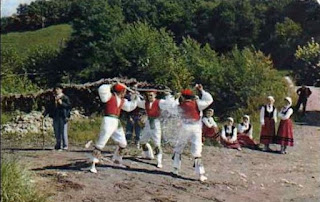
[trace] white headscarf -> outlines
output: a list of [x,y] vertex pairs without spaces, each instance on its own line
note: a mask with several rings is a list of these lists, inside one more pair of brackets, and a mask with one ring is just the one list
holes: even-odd
[[247,118],[248,119],[248,123],[250,123],[250,119],[249,115],[244,115],[243,118]]
[[274,103],[275,101],[275,100],[273,96],[268,96],[267,99],[269,99],[273,101]]
[[234,119],[232,117],[228,117],[227,120],[232,121],[230,122],[234,123]]
[[292,99],[290,97],[286,97],[285,100],[287,100],[289,103],[290,104],[286,106],[289,107],[292,105]]

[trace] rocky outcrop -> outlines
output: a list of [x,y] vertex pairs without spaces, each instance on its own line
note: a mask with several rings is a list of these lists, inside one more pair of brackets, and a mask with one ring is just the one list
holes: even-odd
[[[53,120],[49,117],[43,117],[42,113],[38,111],[33,111],[30,113],[23,113],[21,112],[20,114],[13,118],[13,120],[1,126],[1,133],[4,134],[18,134],[23,135],[31,133],[36,134],[43,133],[41,132],[47,133],[51,131],[53,131]],[[70,120],[74,120],[87,118],[89,118],[81,114],[79,110],[72,110]]]

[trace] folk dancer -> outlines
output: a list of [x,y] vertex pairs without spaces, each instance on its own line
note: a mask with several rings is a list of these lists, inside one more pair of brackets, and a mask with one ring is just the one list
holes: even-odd
[[207,109],[205,112],[205,117],[202,118],[202,124],[203,122],[202,129],[202,142],[206,141],[205,140],[205,138],[209,138],[213,140],[216,140],[219,136],[219,129],[217,123],[213,120],[214,110],[212,109]]
[[250,122],[250,118],[248,115],[244,115],[242,118],[242,123],[238,124],[238,128],[237,133],[238,131],[237,137],[239,144],[243,147],[256,148],[257,146],[257,145],[253,140],[253,127],[251,123]]
[[195,97],[193,93],[190,89],[186,89],[181,91],[181,96],[179,100],[179,104],[177,105],[177,109],[181,111],[182,119],[180,133],[174,148],[173,163],[173,174],[177,175],[181,167],[181,155],[186,144],[189,142],[191,143],[191,153],[194,158],[194,163],[195,171],[199,176],[199,180],[202,182],[207,180],[203,164],[201,160],[202,146],[202,125],[201,121],[202,111],[208,107],[213,101],[212,96],[208,92],[204,91],[201,84],[197,84],[196,89],[202,94],[201,99]]
[[124,131],[120,123],[119,118],[121,110],[129,112],[135,109],[137,105],[137,101],[133,97],[132,101],[128,101],[127,99],[123,99],[126,93],[126,85],[118,83],[112,86],[112,93],[110,90],[110,85],[103,85],[99,87],[99,95],[102,101],[105,105],[104,116],[102,121],[100,133],[98,139],[95,144],[95,148],[92,155],[92,165],[90,171],[94,173],[98,173],[96,169],[95,164],[99,162],[99,158],[102,158],[101,152],[104,147],[108,141],[111,136],[114,141],[118,143],[118,145],[112,159],[115,163],[122,164],[122,160],[123,152],[127,144]]
[[242,150],[240,145],[237,139],[237,128],[233,125],[234,123],[234,121],[232,117],[229,117],[228,116],[226,125],[224,125],[222,129],[221,134],[222,143],[225,147],[233,149],[236,149],[240,151]]
[[281,145],[281,154],[286,154],[286,150],[287,146],[292,146],[294,145],[293,132],[293,126],[292,122],[290,118],[292,116],[293,112],[292,104],[292,100],[289,96],[285,98],[286,104],[280,111],[279,114],[280,122],[279,127],[277,133],[277,144]]
[[273,143],[275,138],[275,124],[277,121],[277,110],[274,105],[275,100],[272,96],[268,96],[267,99],[267,103],[263,106],[262,107],[260,111],[260,121],[261,125],[260,142],[260,143],[265,145],[263,151],[271,151],[269,144]]
[[137,102],[138,107],[146,110],[147,117],[148,117],[145,123],[145,127],[142,129],[141,134],[140,143],[143,150],[144,156],[149,159],[154,159],[154,155],[153,150],[151,146],[148,142],[151,138],[155,146],[155,154],[157,158],[157,168],[163,168],[162,161],[161,135],[161,129],[160,116],[162,110],[167,110],[172,107],[172,105],[175,101],[170,94],[166,94],[166,99],[156,99],[156,91],[150,91],[146,93],[146,99],[144,100],[138,99],[138,104]]

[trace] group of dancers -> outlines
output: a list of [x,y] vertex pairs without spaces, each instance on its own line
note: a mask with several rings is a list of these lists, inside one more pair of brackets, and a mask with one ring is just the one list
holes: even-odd
[[[145,109],[147,117],[145,125],[141,132],[140,142],[143,152],[144,157],[148,159],[153,159],[156,157],[158,168],[162,168],[161,127],[160,115],[163,111],[170,112],[179,112],[180,121],[176,128],[177,134],[175,145],[173,151],[173,174],[178,175],[181,168],[181,157],[183,150],[187,143],[191,143],[191,153],[194,158],[194,167],[200,181],[206,181],[205,170],[201,158],[203,142],[202,136],[208,134],[214,137],[221,136],[221,143],[227,147],[241,150],[241,145],[254,146],[258,145],[253,141],[252,134],[252,126],[248,115],[243,116],[243,121],[236,129],[233,118],[229,117],[226,124],[219,135],[217,125],[212,117],[214,112],[212,109],[206,109],[212,104],[213,99],[210,93],[206,92],[201,84],[197,84],[195,88],[199,95],[198,97],[191,89],[184,89],[175,97],[167,91],[164,99],[156,99],[156,90],[147,90],[144,98],[136,92],[132,93],[130,101],[125,99],[126,91],[131,89],[121,83],[117,83],[113,85],[104,84],[98,88],[99,95],[102,102],[105,103],[104,115],[99,136],[94,146],[91,159],[92,163],[90,171],[97,174],[96,164],[103,158],[101,152],[108,141],[110,137],[118,144],[112,158],[112,162],[122,165],[122,159],[127,143],[124,131],[119,120],[121,110],[129,112],[134,110],[137,107]],[[270,150],[269,144],[274,143],[275,139],[276,110],[273,105],[274,101],[273,97],[269,96],[267,104],[262,107],[260,116],[262,125],[261,138],[261,143],[265,145],[265,150]],[[281,153],[285,153],[286,145],[293,146],[292,125],[290,118],[293,112],[291,105],[292,103],[291,98],[286,98],[288,103],[280,112],[280,116],[281,120],[276,141],[281,145]],[[148,143],[153,140],[154,148]],[[203,118],[203,112],[206,108],[205,115]]]

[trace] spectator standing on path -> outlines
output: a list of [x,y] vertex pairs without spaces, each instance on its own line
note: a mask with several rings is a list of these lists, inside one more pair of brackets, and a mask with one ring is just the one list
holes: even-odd
[[299,97],[296,107],[296,111],[299,111],[301,104],[303,105],[303,115],[305,114],[306,110],[307,101],[309,97],[312,93],[310,89],[311,88],[309,88],[304,85],[301,85],[303,86],[296,91]]
[[[67,150],[68,148],[68,130],[67,132],[68,124],[68,120],[70,117],[71,103],[69,98],[63,92],[63,88],[61,85],[57,85],[53,90],[53,98],[48,104],[43,115],[45,116],[49,115],[53,120],[53,125],[56,142],[55,149],[58,150],[62,150],[60,149]],[[61,141],[62,143],[62,148],[61,145]]]

